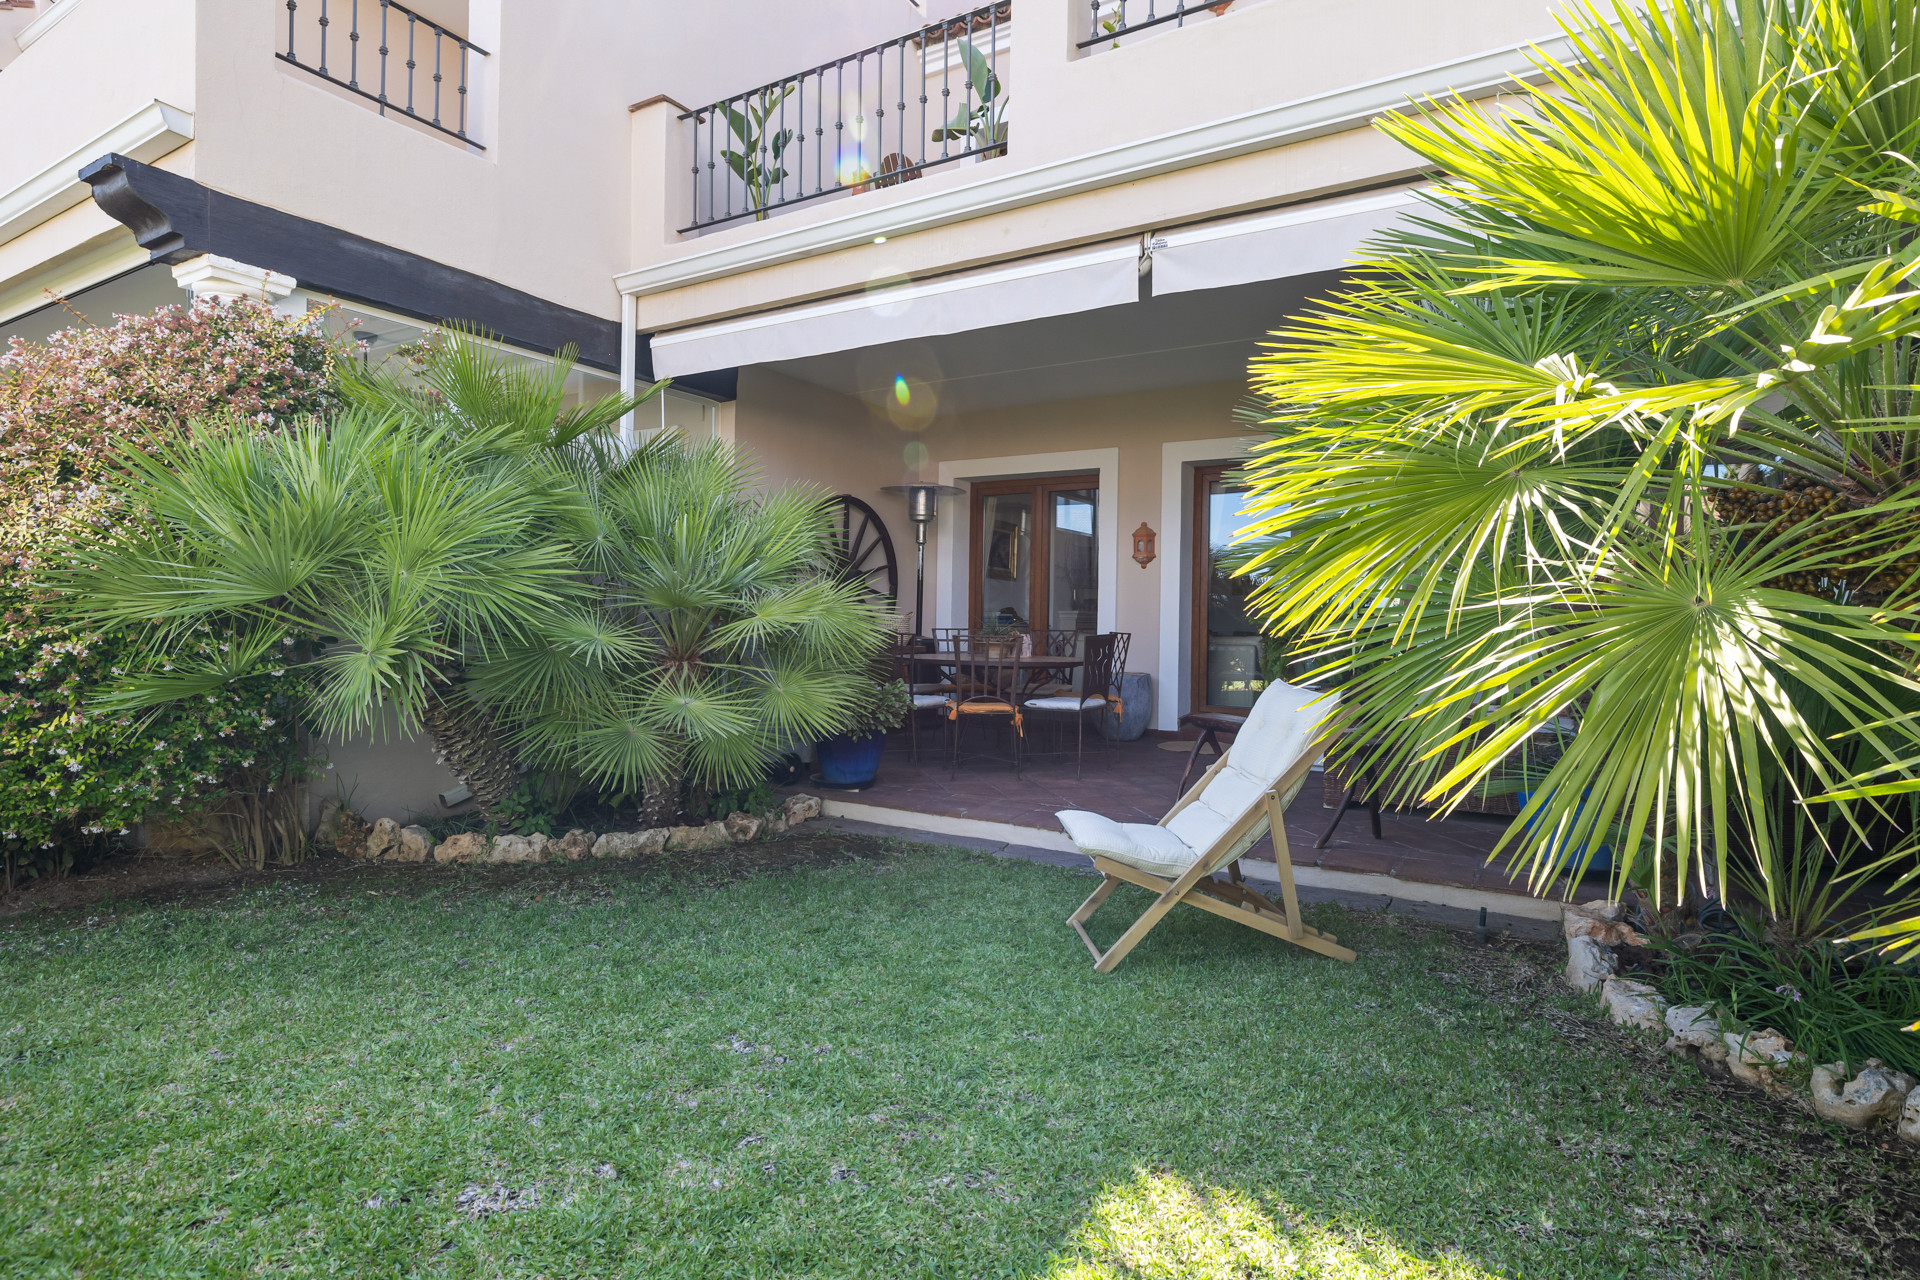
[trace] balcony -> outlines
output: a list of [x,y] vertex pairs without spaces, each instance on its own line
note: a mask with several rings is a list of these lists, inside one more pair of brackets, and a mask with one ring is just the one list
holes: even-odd
[[763,220],[809,202],[911,182],[938,166],[980,162],[1007,154],[1009,90],[1004,75],[1011,38],[1011,2],[1002,0],[681,115],[693,158],[689,220],[678,229],[686,235],[746,219]]
[[382,116],[394,117],[475,149],[485,148],[469,134],[469,100],[479,62],[490,54],[445,25],[391,0],[286,0],[286,43],[276,57],[374,106]]
[[1184,0],[1117,0],[1087,0],[1090,16],[1088,37],[1075,41],[1077,49],[1090,52],[1106,48],[1119,48],[1122,40],[1142,32],[1172,26],[1177,28],[1223,16],[1235,6],[1236,0],[1201,0],[1197,4]]

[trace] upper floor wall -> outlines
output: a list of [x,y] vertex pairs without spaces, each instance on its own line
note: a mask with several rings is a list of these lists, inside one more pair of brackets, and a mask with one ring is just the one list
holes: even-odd
[[[634,111],[632,264],[619,286],[637,297],[641,329],[670,328],[938,272],[1083,245],[1412,176],[1414,159],[1367,128],[1374,116],[1426,95],[1491,95],[1530,71],[1526,49],[1559,35],[1548,0],[1483,0],[1444,6],[1409,0],[1238,0],[1229,6],[1157,5],[1180,20],[1115,32],[1119,6],[1076,0],[1010,0],[977,8],[961,21],[932,23],[865,55],[812,64],[796,59],[763,89],[744,76],[724,101],[650,99]],[[1136,25],[1149,6],[1126,7]]]

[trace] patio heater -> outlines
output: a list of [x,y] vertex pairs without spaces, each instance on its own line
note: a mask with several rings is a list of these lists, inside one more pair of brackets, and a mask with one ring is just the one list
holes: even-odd
[[959,495],[966,491],[956,486],[936,484],[907,484],[883,487],[882,492],[904,496],[906,500],[908,520],[914,524],[916,541],[916,583],[914,636],[923,635],[925,547],[928,527],[936,517],[937,504],[941,498]]

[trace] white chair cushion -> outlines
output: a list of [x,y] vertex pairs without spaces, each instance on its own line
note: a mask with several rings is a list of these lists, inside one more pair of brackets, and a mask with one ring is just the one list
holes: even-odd
[[1028,699],[1023,703],[1024,707],[1048,711],[1075,711],[1095,708],[1104,705],[1104,699],[1091,696],[1083,698],[1078,698],[1068,695]]
[[917,693],[912,696],[913,707],[917,710],[923,709],[942,708],[946,706],[949,700],[945,694]]
[[1176,878],[1191,866],[1197,851],[1167,829],[1155,825],[1117,822],[1097,813],[1069,810],[1055,813],[1056,819],[1082,853],[1100,855],[1153,874]]
[[[1166,828],[1195,850],[1210,849],[1311,746],[1333,700],[1317,692],[1273,681],[1250,711],[1246,725],[1236,734],[1225,763],[1198,796],[1168,823]],[[1283,809],[1296,795],[1304,776],[1281,797]],[[1262,831],[1257,825],[1253,839]]]

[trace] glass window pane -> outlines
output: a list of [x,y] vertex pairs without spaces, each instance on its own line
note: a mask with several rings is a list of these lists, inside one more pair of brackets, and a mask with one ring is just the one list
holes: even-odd
[[981,531],[982,542],[981,623],[1030,627],[1030,595],[1033,496],[1029,493],[987,495],[982,501]]
[[1217,707],[1250,708],[1267,682],[1263,671],[1266,641],[1247,609],[1247,598],[1256,584],[1253,578],[1231,576],[1228,565],[1232,540],[1252,519],[1243,509],[1247,494],[1227,491],[1218,480],[1211,487],[1207,517],[1209,560],[1207,611],[1206,702]]
[[1091,632],[1097,627],[1098,611],[1097,530],[1097,490],[1056,490],[1049,495],[1051,514],[1049,530],[1049,608],[1051,615],[1045,626],[1050,630]]

